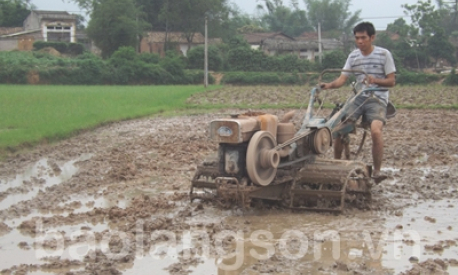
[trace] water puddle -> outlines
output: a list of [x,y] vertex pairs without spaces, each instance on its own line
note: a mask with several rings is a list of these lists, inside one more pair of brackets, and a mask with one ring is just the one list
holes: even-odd
[[[412,257],[416,257],[421,262],[430,259],[453,259],[458,260],[458,251],[457,247],[458,239],[458,232],[455,227],[458,223],[458,213],[455,208],[458,202],[458,200],[443,200],[439,201],[432,201],[422,202],[415,206],[404,208],[402,217],[391,217],[386,222],[386,227],[392,229],[391,240],[392,241],[386,249],[393,252],[390,257],[384,257],[382,262],[384,266],[390,267],[397,273],[410,269],[413,265],[408,261]],[[451,274],[458,274],[458,266],[449,266],[447,271]]]
[[61,172],[56,175],[53,170],[47,159],[40,160],[22,174],[16,176],[15,180],[8,181],[0,185],[0,192],[4,192],[11,188],[12,189],[24,186],[24,182],[29,182],[37,179],[44,183],[39,186],[32,186],[27,193],[20,193],[18,194],[14,193],[10,194],[0,202],[0,210],[6,209],[17,203],[31,199],[37,195],[41,189],[42,192],[47,188],[61,183],[69,179],[78,171],[78,167],[75,166],[75,163],[87,160],[91,158],[93,154],[83,154],[77,159],[67,162],[59,168]]
[[[359,213],[355,216],[341,215],[336,216],[323,213],[287,213],[283,211],[252,211],[243,213],[219,211],[207,212],[191,217],[187,222],[191,227],[190,232],[199,232],[198,226],[206,223],[218,221],[226,225],[233,225],[238,231],[225,231],[226,237],[231,235],[237,244],[232,243],[230,248],[221,248],[222,254],[192,254],[199,259],[196,264],[186,267],[190,274],[258,274],[263,273],[292,274],[301,273],[314,274],[333,273],[353,271],[365,274],[376,273],[401,273],[413,267],[409,257],[416,256],[420,262],[429,259],[458,259],[456,244],[445,247],[440,252],[424,248],[441,242],[454,241],[458,242],[458,232],[454,231],[453,225],[458,223],[458,215],[449,205],[456,205],[458,201],[443,201],[427,202],[405,209],[402,217],[390,216],[384,217],[384,213],[368,212]],[[125,274],[140,274],[155,269],[155,274],[170,274],[165,268],[176,263],[177,257],[166,257],[160,260],[148,255],[136,260],[133,265],[125,270]],[[210,251],[218,251],[217,243],[218,233],[209,237],[213,241],[207,244]],[[186,239],[183,234],[178,240],[177,246],[168,246],[173,250],[181,251]],[[449,266],[447,271],[454,275],[458,270],[457,266]],[[418,232],[418,240],[415,244],[409,241],[410,235],[415,237]],[[189,240],[188,244],[195,248],[203,248],[202,244],[193,245]],[[224,237],[220,237],[224,244]]]
[[[41,229],[46,233],[42,236],[35,237],[35,238],[21,234],[16,228],[0,238],[0,246],[2,257],[0,257],[0,270],[10,268],[15,265],[28,264],[43,264],[47,262],[43,258],[50,257],[57,257],[63,260],[66,259],[82,261],[87,254],[88,246],[86,242],[73,244],[64,248],[64,239],[74,239],[81,235],[88,234],[94,235],[97,232],[103,232],[109,229],[108,225],[100,223],[96,224],[85,223],[81,223],[77,225],[67,225]],[[34,247],[34,243],[43,240],[51,240],[56,242],[56,248],[48,250],[39,244]],[[20,247],[19,244],[26,244],[26,249]],[[35,274],[44,274],[37,270]],[[88,229],[82,230],[83,227]]]
[[19,242],[25,242],[31,247],[35,239],[23,235],[17,230],[12,230],[11,232],[1,237],[0,238],[1,257],[0,258],[0,270],[7,268],[9,268],[14,265],[27,264],[39,264],[41,263],[40,259],[36,255],[34,249],[25,250],[18,247]]

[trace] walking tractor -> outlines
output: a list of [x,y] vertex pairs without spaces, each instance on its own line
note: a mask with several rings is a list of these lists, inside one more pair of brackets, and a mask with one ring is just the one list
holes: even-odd
[[[338,105],[328,117],[317,116],[324,103],[318,98],[321,90],[319,85],[312,89],[307,110],[302,121],[300,129],[296,131],[295,125],[290,121],[295,113],[290,111],[281,119],[271,114],[250,112],[243,114],[235,114],[230,117],[211,121],[209,129],[210,138],[219,144],[217,154],[204,160],[198,167],[192,181],[190,193],[191,201],[195,199],[208,199],[231,203],[237,202],[244,207],[249,206],[253,199],[280,201],[294,209],[334,211],[342,211],[346,202],[354,202],[365,205],[370,202],[372,181],[371,177],[372,167],[362,162],[350,159],[348,134],[356,132],[357,123],[345,120],[353,111],[349,104],[364,92],[370,94],[381,89],[373,88],[358,90],[363,85],[355,84],[353,89],[355,94],[342,105]],[[333,137],[343,137],[346,160],[325,159],[324,154],[331,148]],[[394,116],[396,111],[390,102],[387,109],[387,118]],[[366,131],[364,131],[356,155],[360,154],[366,135]],[[345,71],[343,70],[325,70],[320,74],[319,83],[324,73]],[[366,74],[364,72],[351,70],[350,72]]]

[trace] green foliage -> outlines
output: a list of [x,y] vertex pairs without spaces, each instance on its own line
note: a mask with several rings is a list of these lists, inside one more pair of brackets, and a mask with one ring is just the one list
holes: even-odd
[[428,41],[427,50],[430,55],[436,60],[435,64],[439,58],[443,58],[449,62],[453,65],[456,64],[456,60],[455,53],[456,49],[451,43],[443,30],[440,30],[431,37]]
[[274,85],[280,84],[295,85],[304,84],[306,81],[305,77],[298,74],[285,73],[263,72],[231,72],[225,74],[221,82],[226,84],[249,85],[261,85],[259,84]]
[[87,29],[88,36],[93,40],[95,44],[102,52],[102,57],[107,58],[110,56],[119,48],[123,46],[128,46],[135,47],[137,44],[137,36],[140,35],[145,26],[143,21],[137,19],[138,12],[133,0],[100,0],[95,3]]
[[35,50],[40,50],[47,47],[51,47],[60,52],[61,53],[65,53],[67,50],[67,43],[63,42],[51,42],[41,41],[37,41],[35,42],[34,42],[33,46]]
[[322,61],[322,69],[342,68],[346,61],[347,57],[347,55],[341,51],[336,50],[338,51],[334,51],[330,52],[324,54]]
[[148,53],[144,52],[146,53],[142,53],[139,55],[139,59],[144,62],[150,64],[158,64],[160,59],[160,56],[158,54],[152,53]]
[[169,53],[165,58],[161,59],[159,63],[163,69],[164,68],[167,72],[169,72],[172,77],[173,81],[173,83],[180,84],[185,84],[185,77],[184,70],[186,66],[185,62],[184,61],[180,56],[172,54]]
[[61,53],[65,54],[78,55],[83,53],[84,51],[84,47],[82,44],[78,43],[53,42],[51,42],[41,41],[37,41],[33,43],[34,50],[40,50],[47,47],[51,47],[55,49]]
[[19,27],[23,26],[23,22],[30,13],[28,6],[28,1],[22,0],[0,0],[0,26],[5,27]]
[[261,51],[243,47],[232,48],[228,53],[228,64],[230,69],[236,71],[262,71],[285,72],[305,72],[313,70],[314,65],[308,60],[304,59],[300,59],[296,56],[290,55],[268,56]]
[[[188,84],[203,84],[204,82],[204,74],[203,70],[185,70],[184,73],[185,73],[185,77],[187,81]],[[215,81],[214,77],[210,74],[208,74],[208,82],[209,84],[213,84],[216,82]]]
[[451,72],[446,78],[443,83],[444,85],[453,86],[457,86],[458,84],[458,74],[456,74],[456,71],[454,67]]
[[[205,54],[203,45],[190,49],[187,54],[188,62],[188,68],[193,69],[200,69],[204,68],[204,60]],[[208,46],[208,66],[209,70],[218,71],[222,69],[223,65],[223,59],[217,46]]]
[[82,54],[85,50],[84,45],[79,43],[69,43],[67,47],[67,51],[66,53],[73,55],[77,55]]
[[111,70],[110,75],[110,82],[123,85],[134,84],[162,84],[174,82],[174,77],[165,69],[157,64],[148,64],[141,60],[139,55],[136,53],[134,48],[130,47],[121,47],[118,51],[114,52],[108,61]]
[[304,32],[313,30],[312,26],[307,18],[305,11],[299,9],[297,5],[292,9],[284,5],[283,1],[275,0],[264,0],[265,5],[266,9],[261,5],[258,7],[265,12],[264,13],[261,19],[261,25],[266,29],[277,32],[282,32],[288,35],[293,36],[298,36]]
[[441,75],[433,74],[422,73],[412,72],[402,69],[403,70],[398,70],[398,72],[396,75],[396,83],[400,85],[404,85],[417,84],[417,85],[424,84],[428,84],[433,83],[439,81],[442,77]]
[[[82,85],[115,84],[127,85],[152,84],[186,84],[199,83],[203,82],[203,73],[185,73],[185,63],[183,58],[177,55],[169,54],[164,58],[159,61],[157,55],[150,54],[146,55],[138,55],[132,47],[122,47],[112,55],[111,59],[105,60],[91,53],[87,52],[74,58],[63,58],[40,52],[0,52],[0,65],[3,69],[0,72],[0,83],[26,84],[29,73],[38,73],[40,82],[44,84]],[[215,80],[210,77],[210,83]]]
[[162,6],[159,16],[159,20],[165,23],[166,21],[169,28],[175,30],[179,30],[186,34],[189,42],[191,40],[195,32],[200,31],[202,32],[204,27],[205,17],[207,17],[209,26],[216,26],[220,24],[219,21],[227,17],[226,10],[226,1],[218,0],[167,0]]
[[308,17],[312,26],[317,26],[320,21],[322,31],[338,30],[342,31],[347,34],[352,34],[352,30],[355,24],[360,20],[359,16],[362,10],[358,10],[352,14],[350,11],[351,0],[304,0],[307,7],[307,11]]

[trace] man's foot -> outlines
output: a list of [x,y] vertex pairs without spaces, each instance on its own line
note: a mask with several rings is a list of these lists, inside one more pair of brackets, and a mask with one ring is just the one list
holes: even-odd
[[379,172],[374,172],[372,175],[372,179],[374,180],[375,184],[378,184],[384,180],[388,178],[388,176],[384,175]]

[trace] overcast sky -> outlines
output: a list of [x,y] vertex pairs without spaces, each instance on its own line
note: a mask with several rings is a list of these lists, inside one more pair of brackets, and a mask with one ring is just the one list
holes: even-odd
[[[372,21],[376,28],[377,29],[382,30],[386,29],[386,25],[393,22],[396,19],[404,15],[401,5],[404,4],[414,4],[418,2],[417,0],[352,0],[350,10],[352,11],[361,10],[361,14],[360,17],[364,20]],[[69,0],[34,0],[30,1],[40,10],[61,10],[74,13],[79,12],[85,15],[84,11],[81,11],[79,7],[73,3],[69,3]],[[261,2],[258,0],[230,0],[236,4],[245,12],[251,14],[255,14],[256,10],[256,5]],[[302,10],[306,8],[302,0],[299,0]],[[284,0],[285,5],[289,4],[290,0]],[[408,17],[404,20],[410,21]]]

